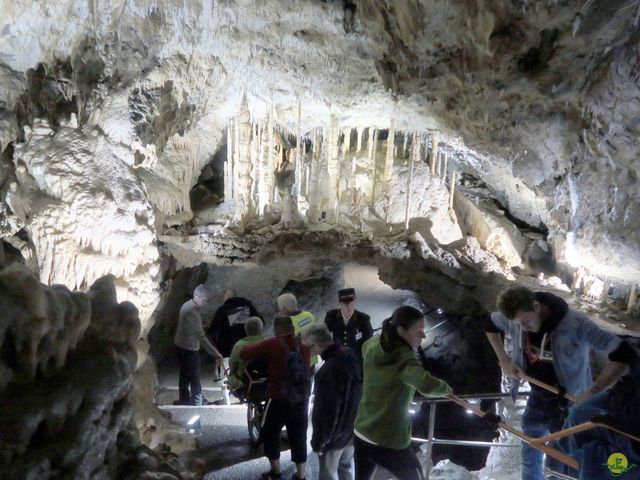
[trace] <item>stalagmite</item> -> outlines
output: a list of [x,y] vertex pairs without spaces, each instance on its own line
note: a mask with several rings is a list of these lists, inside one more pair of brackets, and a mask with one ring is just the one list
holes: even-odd
[[252,169],[252,149],[251,147],[253,130],[250,121],[250,116],[246,97],[243,102],[238,121],[238,132],[236,133],[238,140],[237,146],[238,154],[237,183],[238,184],[237,197],[239,204],[236,211],[236,218],[243,222],[253,213],[253,204],[251,195],[253,178],[251,177]]
[[409,226],[409,216],[411,205],[414,168],[414,165],[417,160],[419,156],[420,143],[418,141],[417,137],[417,133],[414,133],[414,136],[412,144],[412,150],[409,159],[409,171],[407,185],[406,210],[405,208],[405,230],[408,230]]
[[609,280],[605,280],[602,292],[601,299],[600,299],[603,305],[606,305],[608,294],[610,288],[610,284]]
[[359,153],[362,149],[362,142],[363,138],[364,130],[362,127],[358,127],[357,130],[357,142],[356,153]]
[[444,184],[446,179],[448,164],[448,154],[445,154],[444,157],[444,161],[442,170],[441,183]]
[[436,134],[434,134],[436,133],[432,134],[432,147],[429,165],[430,165],[430,171],[433,175],[435,172],[435,168],[437,159],[438,151],[438,138]]
[[451,175],[450,193],[449,198],[449,209],[453,209],[453,205],[455,192],[456,178],[456,173],[458,173],[454,170]]

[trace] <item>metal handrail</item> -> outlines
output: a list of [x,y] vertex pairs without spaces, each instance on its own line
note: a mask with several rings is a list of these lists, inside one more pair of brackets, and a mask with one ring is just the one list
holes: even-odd
[[[508,444],[489,442],[485,442],[466,440],[454,440],[438,439],[434,438],[435,420],[437,413],[437,404],[445,402],[454,402],[459,404],[465,408],[482,417],[487,414],[464,400],[465,399],[487,400],[496,399],[501,399],[512,395],[503,393],[489,394],[469,394],[457,396],[452,395],[446,398],[430,398],[422,397],[414,398],[415,403],[429,403],[429,416],[428,439],[423,439],[416,437],[412,437],[413,441],[427,443],[427,448],[426,455],[428,468],[431,468],[432,452],[433,444],[444,444],[477,447],[520,447],[520,444]],[[542,451],[577,470],[578,466],[577,462],[572,458],[550,447],[543,445],[502,421],[497,426],[509,431],[534,447]],[[526,396],[530,392],[518,392],[518,396]],[[565,477],[570,480],[577,480],[572,477]],[[428,471],[426,477],[428,480],[430,472]]]

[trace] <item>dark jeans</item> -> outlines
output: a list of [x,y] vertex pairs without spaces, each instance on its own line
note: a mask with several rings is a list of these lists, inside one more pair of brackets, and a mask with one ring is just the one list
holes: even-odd
[[283,398],[278,400],[269,400],[262,429],[264,446],[264,452],[268,459],[273,460],[280,458],[280,433],[283,427],[286,427],[288,439],[291,450],[291,458],[294,463],[305,463],[307,459],[307,441],[308,411],[308,401],[293,405]]
[[176,346],[179,369],[179,401],[182,403],[202,404],[202,398],[200,379],[200,359],[198,351],[187,350]]
[[374,472],[376,465],[383,467],[399,480],[424,480],[422,468],[415,454],[410,447],[403,449],[392,449],[372,444],[364,441],[354,435],[355,459],[355,466],[356,480],[370,480]]
[[[532,390],[527,402],[521,422],[523,432],[530,437],[537,438],[561,430],[567,411],[567,401],[557,396]],[[527,444],[522,444],[522,480],[543,480],[543,453]],[[552,459],[548,459],[549,467],[557,471],[562,471],[562,464]]]
[[[604,479],[618,476],[623,480],[636,480],[640,478],[640,447],[637,452],[633,448],[633,443],[629,438],[604,428],[594,428],[560,439],[557,443],[559,447],[578,461],[580,468],[579,474],[574,471],[568,472],[581,480]],[[609,403],[609,392],[602,392],[595,395],[588,400],[571,409],[569,415],[565,421],[564,428],[569,428],[590,421],[592,417],[599,415],[607,415],[611,413]],[[617,469],[609,470],[608,464],[615,465],[614,461],[609,462],[609,457],[615,453],[623,454],[627,459],[629,470]]]

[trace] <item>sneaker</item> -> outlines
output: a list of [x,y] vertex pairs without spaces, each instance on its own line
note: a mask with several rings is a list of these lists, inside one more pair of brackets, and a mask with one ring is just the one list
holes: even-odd
[[283,477],[281,473],[277,473],[270,470],[271,471],[262,474],[261,479],[262,480],[279,480]]

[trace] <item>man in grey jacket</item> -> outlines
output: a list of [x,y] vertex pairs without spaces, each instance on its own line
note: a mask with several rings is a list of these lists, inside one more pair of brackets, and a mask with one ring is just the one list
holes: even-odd
[[199,350],[201,346],[216,359],[218,363],[223,361],[223,357],[207,338],[203,328],[201,314],[201,307],[206,304],[211,295],[206,286],[201,284],[194,289],[193,299],[184,303],[180,309],[178,325],[174,339],[179,367],[179,399],[178,404],[187,405],[201,405],[207,403],[201,391],[200,376],[200,365]]
[[[612,386],[624,373],[636,356],[632,347],[614,334],[599,328],[586,315],[570,309],[565,301],[553,294],[544,292],[534,292],[524,287],[512,287],[502,293],[498,300],[498,308],[485,323],[484,330],[498,358],[499,363],[504,373],[515,379],[514,388],[518,385],[519,379],[526,375],[556,387],[576,397],[576,404],[583,402],[594,394]],[[532,384],[530,393],[522,420],[523,432],[532,437],[539,437],[561,429],[568,406],[564,399]],[[522,480],[543,480],[542,452],[523,444],[522,455],[523,465]],[[593,380],[590,362],[590,351],[609,356],[603,371]],[[511,356],[505,350],[501,337],[502,332],[511,338]]]

